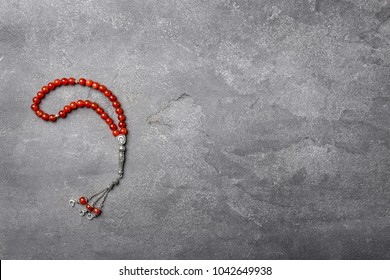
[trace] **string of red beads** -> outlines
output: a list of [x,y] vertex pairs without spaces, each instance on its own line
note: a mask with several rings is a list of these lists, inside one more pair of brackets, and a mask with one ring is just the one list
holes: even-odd
[[[56,79],[52,82],[48,82],[47,86],[43,86],[37,94],[32,100],[31,109],[36,112],[34,113],[45,121],[55,122],[59,116],[61,118],[66,118],[67,114],[79,108],[90,108],[96,112],[108,124],[110,129],[115,137],[120,134],[125,135],[127,134],[126,123],[126,118],[121,107],[121,105],[117,98],[106,86],[94,81],[81,78],[77,81],[74,77],[68,78]],[[115,109],[115,111],[118,116],[118,124],[116,125],[113,119],[96,103],[89,100],[80,100],[73,102],[66,106],[56,114],[49,114],[40,109],[39,105],[44,97],[52,91],[61,86],[73,85],[78,84],[82,86],[90,87],[102,93],[111,101],[112,105]]]

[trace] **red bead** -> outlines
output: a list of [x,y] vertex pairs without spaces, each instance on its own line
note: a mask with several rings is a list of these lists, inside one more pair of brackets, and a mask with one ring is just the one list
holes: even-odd
[[40,99],[44,98],[45,96],[46,95],[42,92],[40,91],[37,93],[37,97]]
[[90,108],[92,104],[90,100],[85,100],[84,103],[85,107]]
[[115,137],[119,135],[120,134],[118,130],[114,130],[112,133]]
[[67,114],[65,111],[61,110],[60,110],[58,114],[60,116],[58,117],[64,118],[68,115]]
[[73,109],[77,109],[78,106],[76,102],[71,102],[69,106]]
[[91,107],[94,111],[95,110],[98,108],[99,108],[99,107],[97,103],[93,102],[91,105]]
[[111,95],[108,97],[111,102],[118,100],[117,99],[115,95]]
[[104,92],[104,96],[108,97],[113,93],[109,90],[105,90]]
[[63,85],[67,85],[68,83],[68,79],[66,78],[62,78],[61,81],[62,86]]
[[104,112],[102,114],[101,112],[101,117],[104,121],[105,120],[108,118],[108,114]]
[[35,104],[39,104],[41,100],[39,99],[41,98],[35,97],[32,99],[32,102]]
[[106,123],[109,125],[113,124],[113,120],[110,118],[106,118]]
[[76,82],[75,78],[71,77],[68,79],[68,84],[70,85],[74,85]]
[[83,100],[79,100],[76,102],[78,107],[80,108],[84,107],[84,101]]
[[106,89],[106,86],[104,85],[100,85],[99,87],[99,91],[103,92],[104,93]]
[[68,105],[64,106],[64,109],[63,109],[65,113],[67,113],[71,112],[72,108],[69,106]]
[[47,86],[43,86],[41,89],[42,92],[46,94],[49,93],[49,88]]
[[86,80],[85,85],[89,87],[91,87],[93,83],[93,81],[91,80]]
[[124,121],[120,121],[119,123],[118,121],[118,126],[122,128],[126,128],[126,123]]
[[121,108],[116,108],[115,112],[119,115],[123,113],[123,109]]
[[114,101],[113,103],[112,101],[112,106],[115,108],[119,108],[121,105],[119,101]]
[[94,208],[92,212],[94,212],[92,213],[96,215],[94,216],[99,216],[101,213],[101,209],[97,208]]
[[59,79],[55,79],[54,81],[54,85],[57,87],[61,86],[61,80]]
[[93,82],[92,84],[92,88],[95,89],[99,89],[100,84],[96,82]]
[[126,119],[125,115],[121,114],[117,116],[119,117],[117,118],[121,121],[127,120]]
[[100,107],[99,107],[97,108],[96,109],[96,113],[101,114],[105,111]]
[[42,119],[46,121],[50,120],[49,119],[49,115],[47,113],[43,113],[42,115]]
[[86,204],[86,208],[90,211],[93,211],[94,207],[89,204]]
[[78,81],[79,84],[83,86],[85,86],[86,82],[87,81],[83,78],[80,78]]
[[40,107],[36,104],[33,104],[32,103],[31,108],[33,111],[37,111],[39,108]]
[[110,129],[114,131],[115,130],[117,130],[117,128],[116,124],[111,124],[110,127]]
[[53,114],[52,113],[49,117],[49,119],[51,122],[55,122],[57,119],[57,117]]
[[49,82],[47,86],[50,90],[54,90],[56,87],[54,83],[50,82]]
[[125,135],[127,134],[127,129],[125,128],[120,128],[119,132],[120,130],[120,134]]
[[42,117],[43,113],[43,111],[42,110],[38,110],[35,112],[38,117]]
[[87,200],[85,197],[80,197],[79,199],[79,203],[83,205],[86,205],[88,201]]

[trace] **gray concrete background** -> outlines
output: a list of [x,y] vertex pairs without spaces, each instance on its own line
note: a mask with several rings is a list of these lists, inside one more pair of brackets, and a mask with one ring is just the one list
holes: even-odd
[[[390,71],[390,0],[361,0],[163,1],[2,1],[0,5],[0,51],[1,145],[0,188],[0,258],[5,259],[327,259],[390,258],[390,219],[389,209],[390,187]],[[40,121],[30,109],[31,100],[41,86],[54,79],[69,76],[90,78],[105,84],[116,93],[126,112],[131,133],[124,179],[108,198],[102,217],[92,222],[78,216],[77,211],[68,206],[68,199],[99,190],[115,175],[117,167],[117,144],[103,121],[90,110],[80,110],[54,124]],[[109,102],[97,92],[78,87],[58,89],[44,100],[41,107],[48,112],[56,112],[69,101],[88,97],[108,108]]]

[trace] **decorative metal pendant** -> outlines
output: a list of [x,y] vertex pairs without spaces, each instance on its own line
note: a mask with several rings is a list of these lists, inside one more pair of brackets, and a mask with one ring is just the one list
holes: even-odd
[[92,220],[97,217],[101,215],[104,204],[109,192],[113,189],[115,185],[118,185],[120,180],[123,176],[123,171],[125,158],[125,154],[126,148],[125,149],[126,139],[126,135],[119,135],[116,137],[119,143],[119,161],[118,176],[112,180],[112,182],[105,188],[99,192],[90,196],[86,197],[80,197],[78,200],[74,199],[69,200],[69,205],[73,208],[77,204],[85,206],[85,209],[79,209],[79,216],[86,216],[88,220]]

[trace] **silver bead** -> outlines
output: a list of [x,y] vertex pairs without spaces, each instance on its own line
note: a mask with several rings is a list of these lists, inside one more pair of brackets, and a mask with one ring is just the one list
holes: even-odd
[[55,117],[58,118],[59,118],[59,114],[55,114]]
[[87,211],[85,210],[79,210],[79,214],[80,216],[84,216],[85,215]]
[[88,213],[87,215],[87,219],[90,220],[91,220],[95,217],[92,213]]
[[121,134],[122,135],[118,135],[117,137],[117,141],[118,140],[120,145],[124,145],[126,142],[126,136]]
[[123,170],[119,170],[118,173],[119,175],[123,175]]
[[119,149],[121,151],[125,151],[126,149],[126,147],[124,146],[120,146]]
[[69,205],[72,207],[74,207],[76,202],[76,200],[72,199],[70,200],[69,201]]
[[117,178],[113,180],[113,184],[116,185],[120,184],[119,183],[119,178]]

